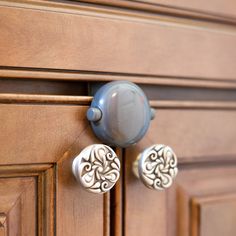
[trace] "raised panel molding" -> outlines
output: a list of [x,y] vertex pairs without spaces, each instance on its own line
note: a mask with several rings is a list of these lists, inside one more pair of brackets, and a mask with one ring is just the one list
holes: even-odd
[[0,236],[4,235],[13,236],[17,235],[21,236],[28,235],[51,235],[55,232],[54,227],[54,185],[54,169],[53,165],[47,164],[41,165],[34,165],[0,166]]
[[7,235],[11,236],[16,235],[34,235],[36,231],[36,218],[37,220],[36,211],[36,204],[35,200],[36,196],[36,185],[34,177],[30,177],[24,178],[18,177],[20,178],[0,178],[0,211],[5,213],[7,224]]
[[191,212],[192,224],[191,228],[192,236],[223,236],[221,235],[230,236],[236,236],[236,226],[235,222],[236,214],[236,195],[225,195],[219,196],[197,197],[192,199],[191,204]]
[[[216,236],[214,235],[198,234],[193,227],[196,222],[196,217],[193,216],[192,202],[196,199],[210,197],[210,199],[217,199],[213,208],[216,212],[219,207],[219,200],[222,196],[224,201],[228,201],[228,197],[236,193],[236,167],[235,156],[230,159],[223,155],[219,156],[213,155],[199,157],[199,160],[189,155],[183,158],[184,147],[189,151],[196,142],[203,144],[205,136],[198,138],[197,135],[186,145],[182,144],[185,137],[181,136],[179,140],[175,136],[173,130],[180,135],[183,134],[187,135],[187,132],[192,133],[192,129],[199,128],[199,122],[197,127],[193,125],[185,132],[177,130],[178,125],[175,121],[175,129],[169,129],[166,127],[162,127],[161,116],[162,111],[158,111],[158,124],[154,126],[162,129],[153,128],[150,135],[146,137],[138,144],[135,147],[127,148],[125,152],[126,162],[125,161],[124,192],[124,229],[126,235],[157,235],[180,236]],[[182,151],[176,152],[179,157],[179,172],[171,188],[165,191],[152,191],[144,186],[139,180],[137,180],[131,171],[133,162],[140,151],[152,143],[158,142],[170,144],[171,140],[175,141],[178,145],[170,145],[175,150],[182,145]],[[201,213],[204,217],[203,211],[210,212],[205,204]],[[182,120],[181,124],[185,125],[189,121]],[[206,227],[204,228],[200,225],[201,230],[206,233]],[[208,153],[210,154],[211,149],[208,141]],[[172,116],[165,116],[165,122]],[[210,222],[208,218],[204,220],[206,224]],[[178,111],[178,115],[173,117],[179,117],[181,111]],[[230,235],[224,234],[224,236],[235,236],[236,234]],[[199,134],[205,129],[199,129]],[[210,130],[209,124],[206,129]],[[201,146],[200,152],[204,149]],[[211,132],[212,138],[215,136]],[[224,227],[229,227],[226,223]],[[172,139],[171,135],[176,139]],[[165,143],[162,139],[166,139]],[[191,152],[198,154],[198,152]]]
[[[37,207],[35,211],[37,223],[36,228],[38,236],[56,235],[55,234],[64,236],[77,234],[85,235],[96,235],[106,236],[110,235],[109,230],[110,223],[109,212],[109,194],[99,195],[88,193],[77,183],[72,173],[71,168],[72,161],[81,150],[88,145],[99,142],[95,137],[90,128],[86,116],[87,106],[72,105],[38,104],[0,104],[0,121],[6,125],[0,127],[0,139],[2,147],[0,153],[0,189],[1,187],[1,179],[30,179],[35,181],[34,187],[35,191],[35,200],[32,204]],[[24,216],[19,224],[24,225],[25,221]],[[28,235],[33,236],[32,234],[23,234],[22,236]],[[29,218],[34,221],[33,217]],[[4,212],[0,208],[0,212]],[[93,222],[92,227],[90,222]]]
[[223,235],[228,236],[232,236],[236,235],[236,228],[235,223],[231,220],[236,218],[236,185],[235,181],[236,173],[236,166],[231,163],[230,165],[224,164],[220,166],[215,165],[215,166],[193,165],[192,168],[187,167],[180,170],[175,186],[170,191],[168,205],[169,212],[176,211],[178,216],[171,214],[169,214],[171,222],[176,222],[176,226],[170,226],[170,235],[176,235],[175,230],[178,236],[219,236]]
[[5,214],[4,213],[0,213],[0,236],[7,236],[7,225],[6,218],[7,218]]

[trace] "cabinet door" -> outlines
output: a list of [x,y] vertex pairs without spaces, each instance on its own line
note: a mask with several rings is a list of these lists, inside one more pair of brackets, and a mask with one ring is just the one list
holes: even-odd
[[[85,192],[82,188],[75,180],[72,174],[71,168],[72,160],[85,146],[96,142],[92,133],[90,133],[89,124],[85,118],[85,114],[87,109],[86,105],[79,105],[81,100],[77,96],[77,101],[78,105],[62,105],[53,103],[43,104],[27,102],[27,104],[16,104],[3,104],[6,100],[0,104],[0,141],[1,145],[0,154],[0,235],[20,235],[24,236],[29,235],[56,235],[60,236],[71,235],[99,235],[103,236],[107,234],[109,229],[108,208],[109,194],[99,195]],[[38,99],[43,103],[43,96],[39,96],[35,95],[33,101]]]
[[[236,161],[235,157],[236,149],[235,145],[236,135],[236,129],[235,125],[236,115],[236,111],[218,110],[206,110],[190,108],[186,109],[179,102],[178,108],[165,108],[157,107],[158,111],[155,119],[152,123],[149,132],[141,142],[136,147],[128,148],[125,154],[125,192],[124,190],[125,203],[124,210],[125,234],[129,236],[153,235],[166,236],[216,236],[220,235],[231,236],[236,235],[236,229],[234,221],[236,214],[235,194],[236,188]],[[151,190],[145,187],[132,173],[132,164],[140,151],[155,143],[163,143],[172,147],[178,157],[179,163],[179,173],[174,183],[168,190],[160,191]]]

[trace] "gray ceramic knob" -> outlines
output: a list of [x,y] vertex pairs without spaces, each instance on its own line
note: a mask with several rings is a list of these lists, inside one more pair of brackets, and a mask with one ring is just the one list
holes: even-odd
[[90,192],[97,193],[104,193],[110,190],[115,184],[119,178],[120,174],[120,162],[115,152],[108,146],[100,144],[95,144],[89,146],[82,150],[78,156],[73,160],[72,171],[76,179],[82,186],[86,190]]
[[150,125],[150,121],[154,116],[154,110],[150,108],[149,103],[142,89],[133,83],[126,81],[117,81],[108,83],[100,88],[95,95],[90,108],[88,109],[87,116],[88,120],[90,120],[95,135],[103,142],[110,145],[121,147],[126,147],[139,141],[146,133]]
[[178,172],[177,165],[177,159],[176,155],[170,147],[162,144],[156,144],[146,149],[138,156],[136,160],[133,164],[133,171],[136,177],[137,177],[142,181],[145,186],[151,189],[158,190],[162,190],[170,187],[172,184]]

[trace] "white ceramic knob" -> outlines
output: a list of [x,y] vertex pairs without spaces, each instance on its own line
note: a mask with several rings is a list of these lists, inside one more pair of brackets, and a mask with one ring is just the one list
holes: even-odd
[[156,144],[146,149],[138,156],[136,160],[133,164],[133,171],[136,177],[138,177],[144,184],[146,186],[151,189],[158,190],[162,190],[167,188],[171,186],[178,172],[177,165],[177,158],[175,154],[171,148],[162,144]]
[[78,182],[88,191],[95,193],[104,193],[110,190],[115,184],[119,178],[120,174],[120,162],[115,152],[108,146],[101,144],[95,144],[89,146],[82,150],[78,156],[74,160],[72,166],[72,170],[75,177]]

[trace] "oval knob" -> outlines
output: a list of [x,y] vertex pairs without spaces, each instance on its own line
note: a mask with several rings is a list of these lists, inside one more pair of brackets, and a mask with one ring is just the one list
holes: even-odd
[[170,147],[162,144],[156,144],[146,149],[138,156],[136,160],[133,164],[133,171],[136,177],[138,177],[144,184],[146,186],[151,189],[158,190],[162,190],[170,187],[172,183],[178,172],[177,165],[177,159],[176,155]]
[[77,181],[88,191],[95,193],[104,193],[110,190],[115,184],[119,178],[120,174],[120,162],[115,152],[108,146],[100,144],[95,144],[87,147],[80,152],[78,156],[73,160],[72,169],[74,175]]
[[90,122],[95,135],[103,142],[110,145],[121,147],[126,147],[139,141],[146,133],[150,124],[150,120],[154,118],[154,109],[150,109],[149,103],[142,89],[133,83],[126,81],[117,81],[108,83],[100,88],[96,93],[93,99],[91,106],[87,112],[87,117]]

